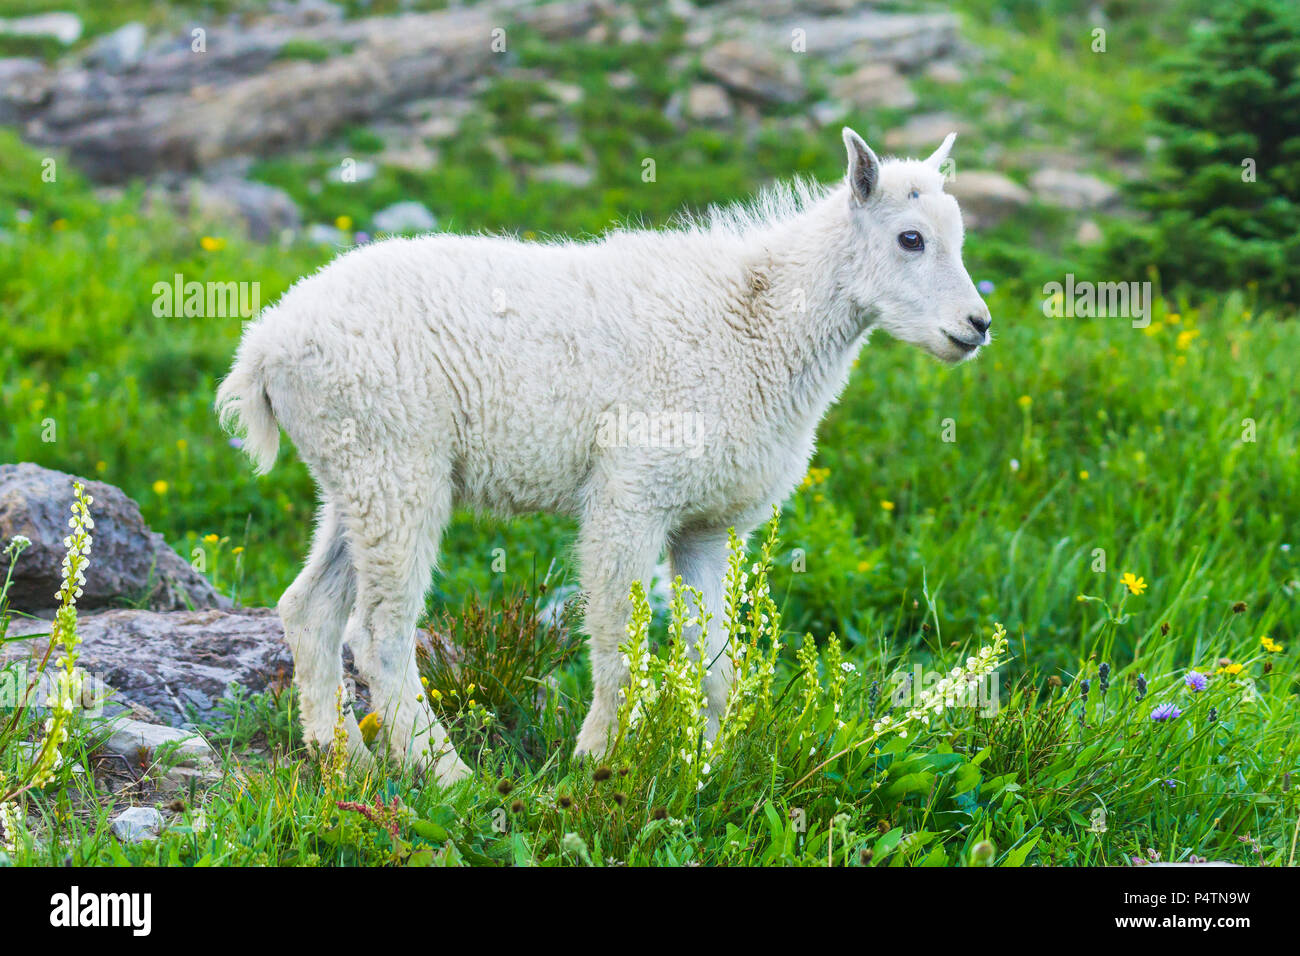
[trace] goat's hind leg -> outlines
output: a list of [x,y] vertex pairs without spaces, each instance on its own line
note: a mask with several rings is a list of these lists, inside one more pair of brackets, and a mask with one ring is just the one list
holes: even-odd
[[375,476],[358,495],[356,513],[366,518],[349,522],[349,539],[357,575],[357,599],[344,636],[353,649],[359,669],[370,685],[373,706],[382,718],[382,731],[392,757],[422,767],[431,767],[440,784],[449,784],[470,774],[469,768],[459,760],[446,734],[426,703],[416,663],[415,628],[430,581],[441,533],[452,512],[449,475],[423,475],[406,483],[392,476]]
[[[345,626],[354,603],[356,591],[354,569],[337,507],[327,499],[321,507],[308,563],[281,598],[278,609],[294,662],[294,677],[306,742],[324,747],[331,746],[337,721],[337,696],[343,680],[342,647]],[[343,709],[349,755],[367,764],[371,759],[350,706]]]

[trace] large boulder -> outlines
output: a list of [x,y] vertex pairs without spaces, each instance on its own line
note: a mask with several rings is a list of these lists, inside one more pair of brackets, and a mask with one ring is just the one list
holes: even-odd
[[[78,605],[82,609],[104,608],[127,602],[158,610],[230,607],[231,603],[145,524],[137,504],[118,488],[101,482],[81,479],[94,500],[89,511],[95,523],[90,564],[85,573],[86,581]],[[10,606],[21,611],[40,614],[55,607],[73,494],[74,476],[30,463],[0,465],[0,548],[16,536],[27,537],[32,542],[14,564],[9,594]],[[0,574],[8,571],[7,564],[1,565]]]
[[[79,167],[97,180],[115,182],[162,170],[195,171],[241,155],[261,156],[316,144],[348,126],[380,118],[415,100],[460,92],[510,62],[493,43],[494,30],[505,29],[510,51],[525,30],[548,40],[582,34],[599,18],[602,0],[564,0],[535,7],[520,0],[498,0],[469,8],[365,18],[269,16],[211,25],[199,38],[189,30],[149,45],[136,61],[130,34],[114,54],[102,45],[81,58],[0,87],[0,115],[15,116],[24,136],[34,143],[67,149]],[[301,49],[326,51],[327,57],[297,57]]]
[[[185,726],[193,716],[207,718],[231,692],[232,685],[252,693],[288,685],[293,672],[292,654],[284,639],[281,622],[274,609],[255,609],[158,612],[122,609],[81,616],[77,627],[81,644],[78,664],[130,701],[148,708],[160,719],[173,726]],[[20,639],[0,646],[0,660],[43,655],[47,622],[16,618],[10,625],[9,637]],[[348,677],[355,698],[365,703],[365,688],[356,681],[350,654],[344,653]]]
[[959,170],[953,180],[946,184],[945,190],[956,198],[961,208],[965,225],[976,229],[991,227],[1014,215],[1031,201],[1031,194],[1022,186],[998,172],[982,170]]

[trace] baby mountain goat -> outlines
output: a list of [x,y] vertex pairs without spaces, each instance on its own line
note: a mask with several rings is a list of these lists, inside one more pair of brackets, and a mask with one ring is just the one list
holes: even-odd
[[[310,558],[278,605],[294,660],[306,738],[323,746],[332,740],[345,641],[370,687],[391,754],[432,768],[442,783],[469,773],[423,701],[413,637],[444,529],[456,505],[508,514],[544,510],[575,516],[595,693],[575,748],[579,754],[600,755],[617,712],[630,585],[648,579],[665,549],[675,572],[716,611],[722,604],[729,527],[743,537],[768,517],[805,474],[819,421],[843,386],[860,346],[877,327],[952,364],[971,357],[989,340],[990,315],[962,263],[963,226],[956,201],[944,193],[941,169],[954,135],[925,161],[880,161],[863,140],[846,127],[847,182],[829,189],[798,184],[766,193],[753,206],[725,208],[666,232],[617,231],[591,242],[526,243],[507,238],[435,235],[378,242],[352,250],[294,287],[247,330],[216,401],[225,424],[240,423],[259,473],[272,467],[282,426],[315,476],[322,502]],[[710,635],[709,726],[715,732],[732,677],[720,626]],[[355,719],[345,720],[350,752],[368,757]]]

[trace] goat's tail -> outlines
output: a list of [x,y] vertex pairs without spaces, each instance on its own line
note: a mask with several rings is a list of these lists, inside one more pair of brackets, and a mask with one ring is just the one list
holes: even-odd
[[279,426],[267,392],[265,354],[259,331],[263,326],[260,322],[249,328],[240,344],[234,364],[217,391],[215,406],[223,428],[231,432],[241,432],[243,437],[242,448],[254,463],[257,474],[265,474],[271,469],[277,457],[280,438]]

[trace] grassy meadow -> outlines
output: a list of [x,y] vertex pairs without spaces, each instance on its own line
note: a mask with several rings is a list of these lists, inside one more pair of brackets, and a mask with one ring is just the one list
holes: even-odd
[[[673,636],[684,616],[661,598],[639,605],[636,620],[656,651],[644,666],[655,695],[628,704],[627,733],[603,763],[578,765],[569,756],[590,690],[577,607],[542,626],[533,613],[573,585],[570,522],[542,516],[507,522],[457,515],[429,599],[429,622],[465,645],[463,662],[423,661],[431,696],[476,777],[447,791],[390,766],[360,777],[300,746],[292,691],[234,697],[204,732],[225,759],[221,784],[185,795],[158,841],[121,845],[104,826],[113,811],[67,768],[92,760],[94,734],[73,724],[64,769],[20,797],[30,823],[0,857],[18,864],[285,865],[1132,865],[1136,859],[1294,865],[1300,824],[1294,775],[1300,768],[1300,534],[1296,314],[1247,287],[1225,292],[1166,286],[1144,263],[1108,273],[1074,237],[1080,215],[1034,204],[992,229],[968,233],[965,260],[973,279],[990,283],[995,342],[975,362],[950,369],[882,336],[872,339],[824,426],[810,473],[771,529],[734,560],[752,570],[746,590],[733,596],[748,696],[711,752],[699,742],[691,662]],[[314,486],[286,442],[275,470],[258,479],[211,414],[212,396],[240,338],[241,320],[157,317],[154,284],[185,279],[258,282],[264,303],[333,257],[327,246],[259,244],[147,202],[144,184],[100,191],[61,161],[56,184],[41,181],[41,152],[0,129],[1,462],[28,461],[120,485],[182,556],[203,547],[213,582],[246,605],[272,605],[296,573],[310,539]],[[337,159],[377,148],[362,129],[325,148],[261,160],[252,175],[290,191],[310,221],[364,230],[373,212],[403,198],[424,201],[446,230],[504,230],[527,238],[598,233],[615,221],[665,226],[678,211],[743,198],[771,180],[801,172],[827,181],[843,174],[839,133],[773,110],[746,135],[671,123],[664,104],[696,75],[661,68],[684,49],[680,25],[635,45],[527,41],[428,174],[388,170],[361,184],[330,181]],[[1140,173],[1160,58],[1182,42],[1188,5],[1147,2],[1112,24],[1112,53],[1090,54],[1087,20],[1033,4],[961,0],[965,37],[983,52],[961,85],[916,80],[924,109],[952,111],[971,127],[954,149],[959,169],[995,167],[1022,181],[1051,150],[1086,155],[1089,170],[1114,181]],[[1043,286],[1070,273],[1102,281],[1152,281],[1157,295],[1150,323],[1045,316]],[[987,673],[996,666],[995,709],[896,698],[899,674]],[[0,723],[0,774],[21,780],[24,737],[41,735],[37,715]],[[528,167],[585,157],[595,165],[590,186],[529,182]],[[585,92],[544,120],[528,107],[551,96],[540,72]],[[886,111],[849,118],[870,143],[879,142],[905,115]],[[643,155],[656,157],[657,182],[640,181]],[[91,30],[119,23],[97,4]],[[632,75],[629,90],[610,87],[613,71]]]

